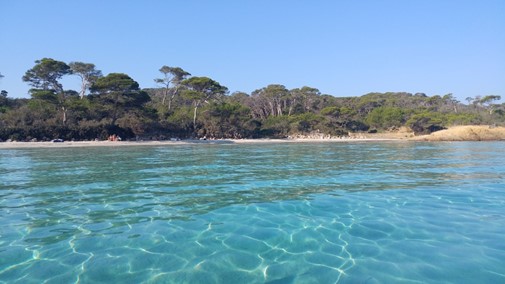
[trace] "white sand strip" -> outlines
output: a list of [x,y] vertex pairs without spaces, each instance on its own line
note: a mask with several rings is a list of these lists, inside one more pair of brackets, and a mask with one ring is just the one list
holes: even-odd
[[0,142],[0,149],[31,148],[53,148],[76,147],[111,147],[134,146],[165,146],[182,145],[205,144],[248,144],[271,143],[324,143],[347,142],[368,142],[391,141],[405,141],[407,140],[393,139],[373,139],[366,138],[362,139],[350,138],[344,138],[340,139],[245,139],[201,140],[192,140],[170,141],[87,141],[52,142]]

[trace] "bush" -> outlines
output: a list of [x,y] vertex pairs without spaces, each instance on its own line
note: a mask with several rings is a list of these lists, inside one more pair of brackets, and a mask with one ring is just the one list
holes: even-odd
[[426,113],[415,114],[407,121],[406,125],[414,131],[415,135],[428,134],[437,131],[445,129],[444,124],[444,116],[440,113],[428,112],[424,112]]
[[286,116],[280,116],[276,117],[270,116],[264,122],[261,128],[261,134],[268,137],[284,138],[285,137],[289,134],[290,130],[290,122],[288,117]]
[[398,127],[402,126],[405,121],[404,117],[405,113],[402,109],[395,107],[379,107],[372,110],[367,116],[365,121],[369,125],[373,127],[381,129],[385,129],[393,127]]

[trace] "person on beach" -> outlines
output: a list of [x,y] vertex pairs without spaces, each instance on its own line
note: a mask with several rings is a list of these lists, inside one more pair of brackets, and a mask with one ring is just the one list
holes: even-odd
[[108,137],[108,141],[121,141],[121,137],[120,137],[115,134],[113,134]]

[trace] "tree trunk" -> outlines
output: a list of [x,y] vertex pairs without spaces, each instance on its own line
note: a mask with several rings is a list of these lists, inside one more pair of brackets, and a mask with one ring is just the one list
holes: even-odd
[[87,86],[87,82],[85,78],[82,78],[81,89],[81,91],[79,95],[81,100],[82,98],[83,100],[86,90]]
[[66,125],[67,117],[67,110],[64,106],[60,107],[62,108],[62,121],[63,125]]
[[165,87],[164,88],[163,94],[162,105],[165,105],[169,92],[169,83],[164,84]]
[[194,112],[193,121],[193,126],[196,130],[196,123],[197,111],[200,103],[199,102],[195,102]]
[[173,89],[173,92],[171,96],[169,98],[168,105],[168,109],[170,112],[171,108],[172,102],[175,97],[175,96],[177,92],[177,87],[174,91]]
[[162,105],[165,105],[166,97],[167,97],[167,93],[165,91],[164,94],[162,101]]
[[277,105],[277,110],[278,116],[282,116],[283,115],[282,106],[279,102]]
[[114,105],[113,109],[111,125],[114,125],[116,120],[117,120],[117,112],[119,101],[119,96],[121,95],[117,94],[115,97]]
[[272,102],[269,102],[269,103],[271,110],[271,115],[274,116],[275,116],[275,112],[274,107]]
[[293,100],[289,106],[288,112],[288,116],[291,116],[292,112],[293,109],[296,104],[297,101],[296,98],[294,99]]

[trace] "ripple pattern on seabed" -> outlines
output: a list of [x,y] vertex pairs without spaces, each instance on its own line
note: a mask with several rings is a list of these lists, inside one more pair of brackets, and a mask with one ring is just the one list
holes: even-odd
[[505,283],[505,227],[505,175],[503,143],[338,143],[332,144],[299,144],[243,145],[199,145],[195,146],[0,150],[0,282],[7,283],[203,283],[420,283]]

